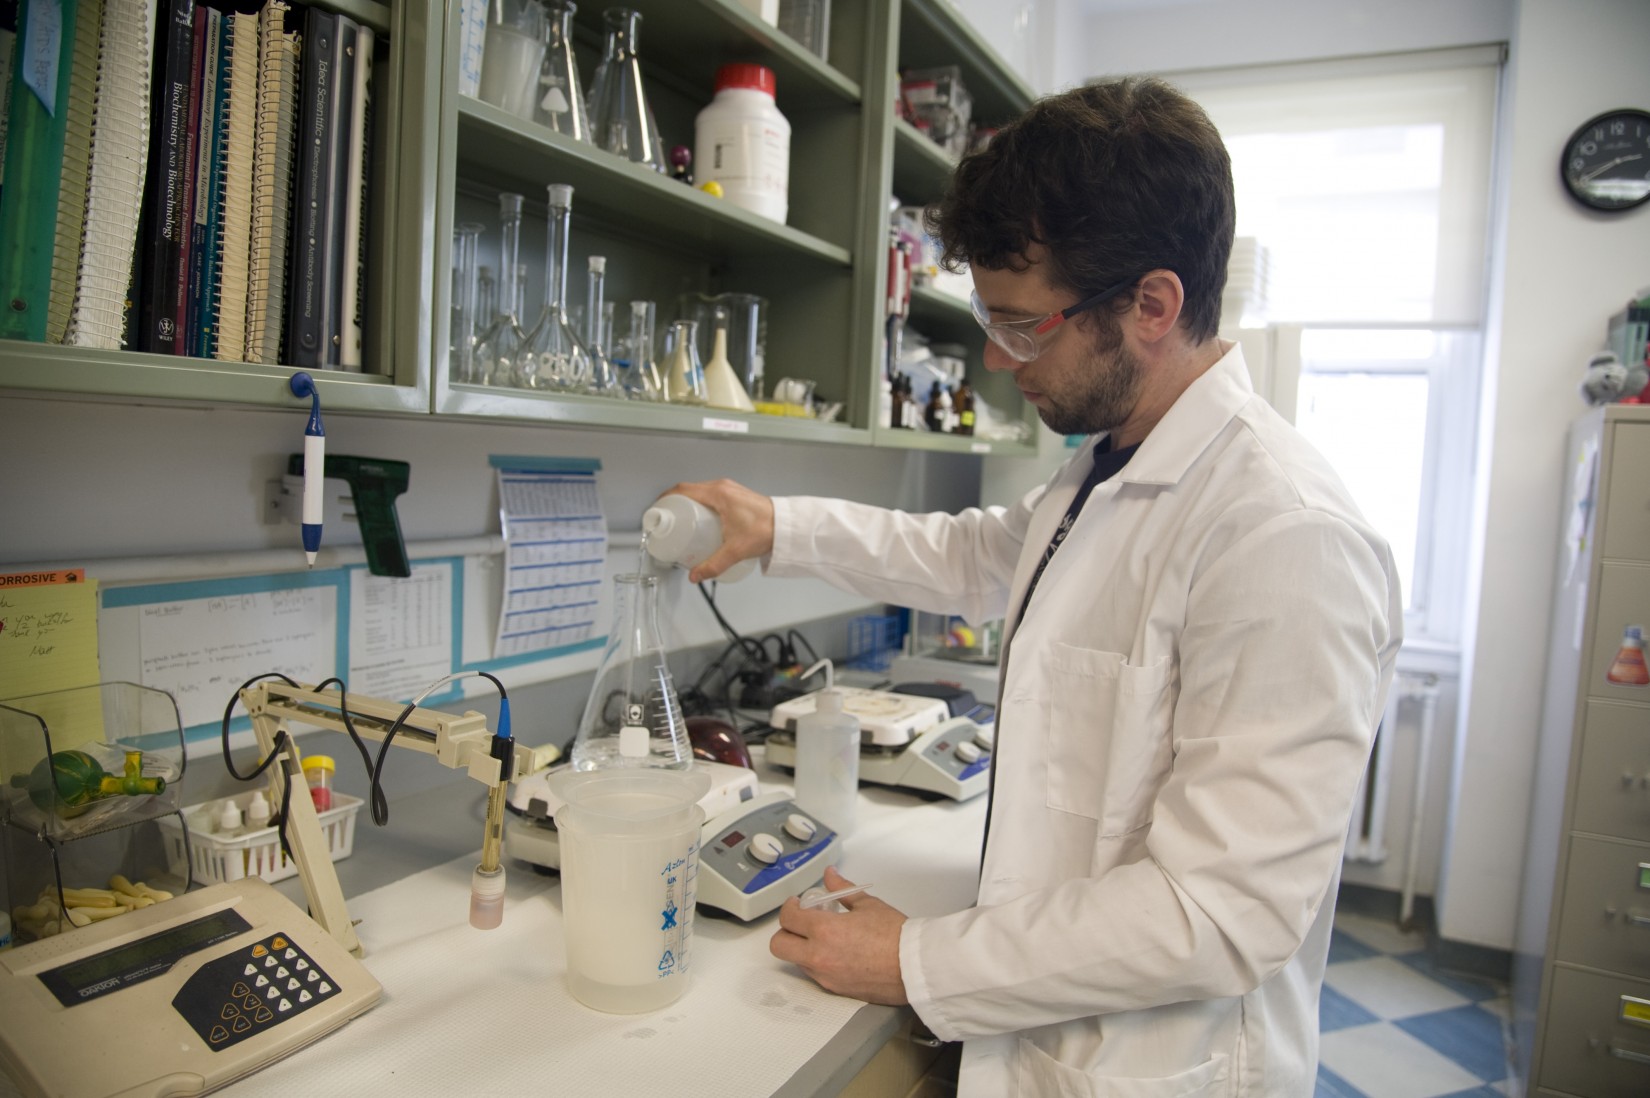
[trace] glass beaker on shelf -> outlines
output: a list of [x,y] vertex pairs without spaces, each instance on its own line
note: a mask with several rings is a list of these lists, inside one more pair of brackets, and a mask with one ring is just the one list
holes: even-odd
[[571,751],[574,770],[652,767],[687,770],[693,762],[687,730],[666,657],[657,618],[657,576],[634,573],[615,575],[613,624]]
[[571,390],[583,388],[590,373],[590,354],[569,318],[566,302],[566,274],[573,188],[567,184],[550,184],[547,188],[548,213],[545,298],[544,309],[527,338],[524,354],[529,388]]
[[577,9],[574,3],[563,0],[543,0],[548,23],[543,61],[538,80],[538,98],[536,106],[536,119],[540,124],[575,140],[588,142],[590,138],[586,106],[572,44],[572,21]]
[[540,74],[544,59],[548,27],[545,9],[540,0],[489,0],[480,85],[480,99],[527,121],[534,121]]
[[669,171],[657,124],[643,88],[637,51],[641,13],[625,8],[611,8],[604,12],[606,34],[603,57],[594,74],[588,113],[592,141],[600,148],[663,173]]
[[483,225],[467,222],[454,227],[449,342],[449,376],[451,381],[471,383],[475,380],[474,350],[477,329],[477,249]]
[[619,380],[630,399],[656,402],[664,400],[664,387],[654,356],[655,302],[638,300],[630,303],[629,318],[629,330],[624,349],[624,357],[619,374]]
[[692,320],[675,320],[670,325],[664,382],[666,399],[671,402],[694,405],[705,405],[707,394],[704,374],[696,343],[696,322]]
[[498,315],[477,339],[475,361],[481,383],[497,385],[521,385],[518,373],[526,340],[516,309],[518,301],[519,244],[523,197],[519,193],[500,194],[501,242],[501,284],[499,288]]
[[590,256],[588,262],[585,342],[589,353],[590,369],[584,390],[595,395],[610,396],[622,399],[625,395],[617,380],[608,352],[612,318],[611,305],[604,301],[605,271],[606,258],[602,256]]

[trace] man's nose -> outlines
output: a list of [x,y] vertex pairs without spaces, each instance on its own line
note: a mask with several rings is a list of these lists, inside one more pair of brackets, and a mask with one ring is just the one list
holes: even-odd
[[985,342],[983,354],[983,364],[987,370],[995,372],[1015,370],[1024,365],[1013,358],[993,341],[988,338]]

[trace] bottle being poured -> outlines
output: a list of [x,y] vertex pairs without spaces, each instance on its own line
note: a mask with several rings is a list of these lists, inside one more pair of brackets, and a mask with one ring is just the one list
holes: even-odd
[[[642,519],[643,541],[646,552],[660,562],[691,570],[715,553],[722,545],[722,529],[719,516],[697,501],[676,492],[660,498],[645,511]],[[756,567],[756,559],[748,558],[733,565],[718,577],[718,581],[736,582],[748,576]]]

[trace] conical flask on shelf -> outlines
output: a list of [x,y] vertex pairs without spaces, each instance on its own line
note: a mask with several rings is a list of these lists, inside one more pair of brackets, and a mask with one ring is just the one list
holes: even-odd
[[687,770],[692,761],[690,741],[666,657],[657,618],[657,576],[624,573],[614,577],[614,617],[604,653],[578,728],[571,754],[574,770],[653,767]]
[[604,150],[664,173],[668,168],[656,121],[644,91],[637,51],[641,13],[625,8],[612,8],[603,12],[606,31],[603,57],[594,73],[588,113],[593,144]]
[[670,402],[694,405],[707,404],[705,377],[696,346],[696,322],[689,320],[675,320],[671,325],[664,382],[666,398]]
[[541,124],[575,140],[588,142],[590,137],[586,107],[572,44],[572,21],[577,9],[576,4],[563,0],[545,0],[544,5],[548,23],[545,51],[539,78],[539,92],[535,119]]
[[501,238],[500,283],[496,317],[477,338],[475,357],[477,380],[484,384],[501,385],[522,385],[527,383],[520,372],[527,336],[517,312],[519,296],[518,288],[520,231],[523,199],[519,193],[500,194]]
[[718,307],[714,314],[715,329],[712,355],[704,370],[707,403],[712,406],[737,411],[754,412],[754,405],[729,361],[727,350],[728,330],[728,314],[726,309]]
[[590,353],[570,320],[566,303],[566,281],[572,186],[565,184],[550,184],[547,189],[549,219],[546,258],[545,301],[543,311],[527,337],[524,358],[531,388],[546,388],[571,391],[585,388],[590,374]]

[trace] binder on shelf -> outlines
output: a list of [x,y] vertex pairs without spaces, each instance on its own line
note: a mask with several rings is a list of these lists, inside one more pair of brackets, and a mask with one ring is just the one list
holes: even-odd
[[299,38],[284,25],[290,10],[282,0],[269,0],[259,14],[259,69],[253,169],[252,229],[247,312],[247,362],[278,364],[284,324],[287,281],[288,232],[299,87]]
[[354,81],[352,88],[345,177],[343,194],[345,204],[341,250],[342,274],[340,289],[339,327],[340,335],[339,363],[343,369],[359,372],[363,367],[363,324],[365,309],[366,233],[365,209],[367,176],[366,167],[370,156],[371,88],[374,33],[369,27],[358,27],[356,36]]
[[106,0],[100,33],[96,94],[89,159],[84,230],[65,343],[116,350],[125,339],[126,297],[133,270],[148,149],[152,32],[155,13],[155,0]]
[[303,35],[301,92],[299,112],[297,166],[289,283],[287,356],[293,366],[321,368],[337,364],[339,245],[341,237],[340,137],[343,126],[339,114],[344,98],[339,89],[344,77],[343,30],[355,26],[347,17],[312,7],[307,10]]
[[247,310],[250,260],[253,153],[257,96],[259,38],[257,17],[249,14],[230,14],[224,18],[224,36],[229,48],[224,70],[225,82],[222,161],[219,168],[221,181],[218,278],[211,290],[215,323],[214,356],[221,360],[246,361]]
[[7,243],[0,253],[0,337],[41,341],[46,337],[58,204],[78,6],[77,0],[26,0],[20,5],[16,57],[38,59],[38,63],[13,65],[11,107],[8,115],[3,187],[0,191],[0,239]]
[[65,339],[75,291],[83,233],[97,81],[99,37],[103,14],[103,0],[79,0],[77,18],[72,31],[71,66],[65,124],[65,139],[59,171],[60,177],[45,341],[60,344]]
[[[16,51],[18,0],[0,0],[0,167],[4,164],[7,124],[10,112],[11,90]],[[0,190],[3,190],[3,179],[0,179]]]
[[160,0],[164,17],[157,37],[153,83],[153,111],[144,216],[144,263],[140,276],[140,349],[156,353],[179,353],[177,289],[181,274],[181,247],[188,238],[188,136],[194,49],[195,0]]

